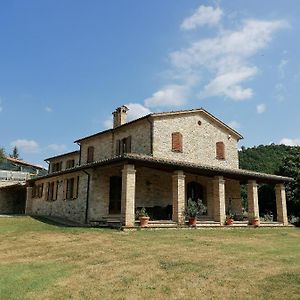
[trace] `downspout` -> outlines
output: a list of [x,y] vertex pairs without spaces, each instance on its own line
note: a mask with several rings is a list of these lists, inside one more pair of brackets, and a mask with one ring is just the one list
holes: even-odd
[[150,121],[150,117],[148,117],[147,120],[149,122],[150,126],[150,153],[152,157],[153,155],[153,123],[154,122]]
[[88,215],[89,205],[89,201],[90,185],[90,173],[89,173],[84,170],[81,170],[88,176],[87,179],[87,186],[86,197],[86,201],[85,218],[85,224],[89,223],[88,222]]

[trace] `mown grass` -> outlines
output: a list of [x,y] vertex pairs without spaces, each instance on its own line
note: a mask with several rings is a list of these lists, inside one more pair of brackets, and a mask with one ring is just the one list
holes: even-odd
[[18,217],[14,218],[0,218],[0,299],[160,299],[300,299],[300,230],[292,228],[227,229],[173,230],[123,232],[101,229],[60,227],[44,223],[28,217]]

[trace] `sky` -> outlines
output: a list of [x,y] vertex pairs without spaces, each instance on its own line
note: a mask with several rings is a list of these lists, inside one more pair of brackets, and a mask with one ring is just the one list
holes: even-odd
[[239,147],[273,143],[277,144],[300,145],[299,97],[300,93],[300,60],[299,41],[300,31],[300,0],[256,0],[246,1],[154,0],[150,1],[130,0],[88,0],[44,0],[8,1],[0,0],[0,145],[9,154],[14,146],[18,147],[21,159],[45,166],[44,159],[59,154],[78,149],[74,140],[109,128],[112,123],[111,114],[115,108],[124,104],[129,107],[129,120],[154,112],[186,109],[202,107],[241,133],[245,138],[239,142]]

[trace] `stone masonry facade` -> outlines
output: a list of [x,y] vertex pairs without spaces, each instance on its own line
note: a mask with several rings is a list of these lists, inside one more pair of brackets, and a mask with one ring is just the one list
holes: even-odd
[[[135,226],[137,208],[145,207],[155,215],[164,212],[164,218],[180,224],[185,224],[184,211],[189,197],[194,193],[205,203],[207,210],[205,217],[224,225],[226,217],[226,213],[230,209],[239,215],[243,214],[241,199],[241,184],[247,184],[248,202],[250,219],[259,215],[257,173],[253,173],[253,177],[241,180],[234,174],[243,173],[239,171],[237,141],[242,138],[238,133],[202,109],[176,112],[151,114],[138,120],[126,123],[127,107],[121,107],[114,112],[114,128],[76,141],[80,145],[80,150],[49,158],[49,175],[29,181],[27,190],[26,213],[34,215],[52,215],[82,223],[105,220],[112,217],[118,218],[125,227]],[[276,199],[278,220],[287,226],[286,199],[284,182],[276,176]],[[140,159],[139,163],[127,162],[121,156],[127,153],[138,155]],[[111,201],[119,208],[112,214],[110,210]],[[112,178],[121,184],[112,187]],[[172,167],[178,162],[182,167]],[[147,157],[151,157],[152,163],[147,162]],[[155,163],[156,159],[166,163]],[[93,152],[91,157],[89,152],[92,147]],[[193,163],[193,168],[187,166]]]

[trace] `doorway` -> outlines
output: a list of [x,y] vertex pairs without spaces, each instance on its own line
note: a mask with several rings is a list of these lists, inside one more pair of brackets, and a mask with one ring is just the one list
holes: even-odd
[[110,178],[109,200],[109,214],[120,214],[121,212],[121,203],[122,183],[122,177],[120,176],[112,176]]

